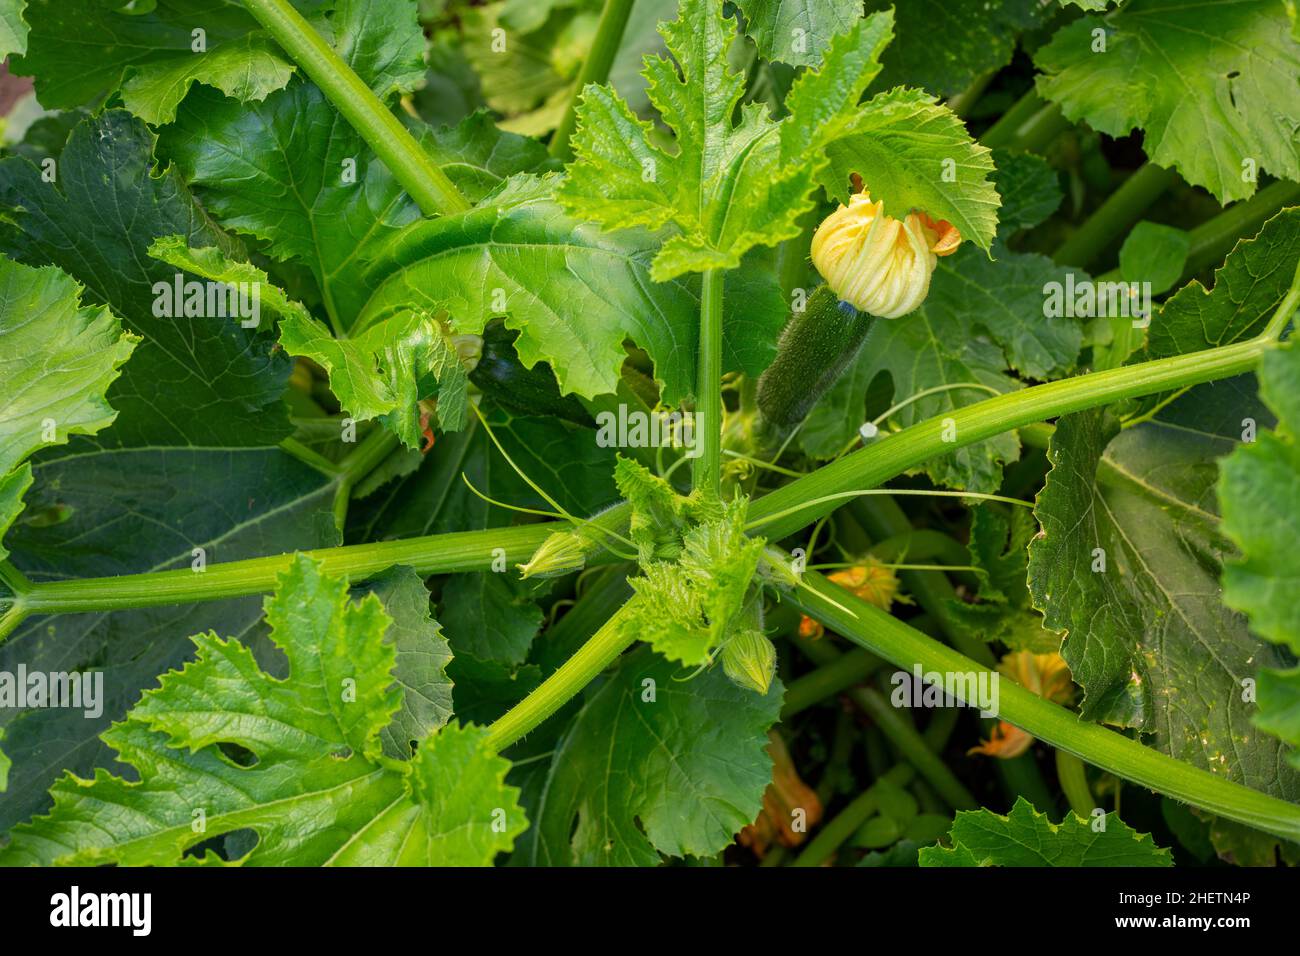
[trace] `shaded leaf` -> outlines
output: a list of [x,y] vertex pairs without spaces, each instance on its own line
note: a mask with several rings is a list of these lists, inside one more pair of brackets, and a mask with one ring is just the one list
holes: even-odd
[[1101,410],[1061,418],[1048,451],[1053,468],[1035,507],[1043,531],[1030,546],[1030,589],[1048,627],[1065,633],[1062,653],[1084,694],[1083,716],[1153,734],[1157,746],[1169,755],[1290,800],[1300,793],[1300,777],[1280,762],[1278,745],[1252,726],[1242,683],[1262,665],[1281,663],[1275,648],[1249,634],[1245,618],[1224,606],[1218,580],[1222,564],[1235,551],[1222,532],[1215,492],[1218,459],[1238,446],[1243,418],[1269,419],[1253,395],[1253,382],[1247,377],[1199,386],[1146,422],[1119,432]]
[[761,57],[798,66],[812,66],[819,62],[835,35],[847,32],[862,15],[861,0],[825,0],[811,3],[806,0],[738,0],[737,5],[745,15],[745,32],[754,39]]
[[57,182],[43,182],[41,170],[24,158],[0,159],[0,249],[31,265],[56,264],[85,287],[85,302],[108,305],[142,341],[107,397],[119,414],[113,430],[119,440],[138,445],[193,443],[230,447],[272,445],[291,431],[279,400],[289,375],[289,359],[272,353],[273,336],[226,318],[158,314],[158,288],[173,286],[177,270],[147,256],[146,250],[156,237],[184,235],[193,246],[217,246],[233,252],[232,242],[211,223],[173,170],[156,170],[152,136],[142,122],[119,110],[110,110],[75,127],[59,161]]

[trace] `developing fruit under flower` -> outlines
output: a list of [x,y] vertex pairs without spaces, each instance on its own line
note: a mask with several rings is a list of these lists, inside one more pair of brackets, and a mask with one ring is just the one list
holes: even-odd
[[961,241],[960,232],[947,221],[935,221],[921,211],[908,214],[902,222],[883,213],[883,201],[873,203],[868,192],[853,194],[847,207],[841,206],[825,219],[814,234],[811,245],[811,260],[832,290],[842,300],[869,314],[890,319],[912,312],[924,301],[938,257],[953,253]]

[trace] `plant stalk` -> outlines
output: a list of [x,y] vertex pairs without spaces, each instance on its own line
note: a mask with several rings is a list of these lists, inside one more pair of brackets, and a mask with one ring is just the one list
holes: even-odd
[[570,658],[538,687],[489,727],[488,746],[497,751],[507,748],[543,722],[583,689],[636,640],[636,631],[623,623],[634,614],[639,597],[634,597],[621,608]]
[[425,152],[397,118],[314,28],[285,0],[244,0],[244,5],[303,71],[320,89],[384,163],[426,216],[450,215],[466,211],[472,207],[444,172]]
[[[873,488],[934,457],[1014,429],[1088,408],[1236,375],[1251,370],[1272,342],[1261,338],[1216,348],[1078,376],[1007,393],[916,424],[882,439],[752,502],[748,515],[752,524],[780,513],[781,517],[762,523],[762,534],[770,541],[779,540],[838,507],[839,501],[811,503],[814,499]],[[956,441],[944,441],[945,423],[955,430]]]
[[[1208,811],[1293,841],[1300,840],[1300,806],[1263,794],[1166,755],[1100,725],[1081,720],[1076,713],[1041,698],[1011,681],[999,682],[999,717],[1053,746],[1106,771]],[[830,629],[901,668],[910,670],[919,665],[925,674],[981,673],[980,665],[837,586],[815,572],[806,572],[801,587],[790,596],[794,604]]]
[[576,127],[576,110],[579,99],[588,84],[600,84],[606,82],[613,62],[617,54],[635,0],[606,0],[602,11],[594,41],[577,81],[565,113],[550,142],[549,151],[551,156],[567,163],[573,156],[570,141]]
[[706,270],[702,277],[698,370],[695,391],[695,432],[699,455],[694,465],[694,486],[720,495],[722,406],[721,392],[722,352],[722,316],[723,270]]
[[1147,162],[1136,171],[1100,205],[1055,253],[1054,258],[1058,264],[1085,267],[1138,221],[1146,209],[1178,179],[1178,175],[1173,169],[1166,169]]

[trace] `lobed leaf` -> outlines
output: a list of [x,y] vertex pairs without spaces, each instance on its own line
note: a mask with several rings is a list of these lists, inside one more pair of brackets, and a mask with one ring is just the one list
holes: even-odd
[[1069,120],[1084,120],[1095,129],[1119,138],[1140,127],[1144,133],[1144,148],[1152,162],[1177,169],[1190,184],[1202,186],[1224,203],[1253,196],[1260,170],[1285,179],[1300,180],[1300,106],[1294,92],[1300,65],[1300,45],[1290,28],[1294,12],[1278,0],[1238,0],[1230,3],[1188,4],[1178,0],[1131,0],[1105,16],[1085,16],[1062,28],[1033,58],[1043,74],[1036,80],[1040,94],[1059,104]]
[[708,857],[720,851],[758,814],[764,790],[771,781],[771,759],[766,750],[766,733],[778,717],[783,688],[777,680],[765,696],[735,685],[716,667],[683,682],[677,668],[645,647],[625,658],[611,678],[590,695],[556,750],[535,815],[538,832],[525,862],[529,865],[654,866],[666,855]]
[[1054,824],[1021,796],[1008,814],[1004,817],[985,809],[958,812],[951,828],[952,847],[933,846],[920,848],[919,861],[922,867],[949,866],[970,867],[989,866],[1070,867],[1168,867],[1173,865],[1171,851],[1156,846],[1151,834],[1139,834],[1120,820],[1116,813],[1106,814],[1104,828],[1097,829],[1070,811],[1060,824]]
[[503,783],[510,764],[487,749],[485,730],[451,724],[421,742],[410,762],[383,762],[381,733],[401,707],[402,692],[391,684],[397,649],[384,638],[392,622],[376,596],[351,604],[345,582],[325,577],[317,563],[299,555],[265,605],[272,638],[289,659],[289,676],[282,680],[267,676],[244,646],[209,633],[194,637],[198,657],[182,670],[168,673],[104,739],[141,775],[134,783],[99,771],[91,781],[69,776],[55,784],[53,812],[16,829],[0,856],[3,863],[176,865],[191,853],[201,863],[222,863],[209,846],[216,838],[251,829],[257,840],[230,862],[255,865],[486,865],[527,826],[512,789]]

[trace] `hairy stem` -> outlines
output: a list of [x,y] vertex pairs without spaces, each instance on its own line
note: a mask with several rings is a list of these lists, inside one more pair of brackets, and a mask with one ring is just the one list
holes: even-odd
[[[1057,748],[1109,772],[1208,811],[1291,840],[1300,839],[1300,807],[1255,791],[1173,758],[1100,725],[1080,720],[1077,714],[1040,697],[1008,680],[999,682],[999,717]],[[899,667],[910,670],[919,665],[925,674],[979,674],[983,669],[978,664],[835,585],[813,571],[805,573],[802,586],[791,595],[794,604],[837,633]]]
[[[913,425],[755,500],[748,513],[752,523],[781,513],[781,518],[763,523],[763,535],[770,540],[780,540],[837,507],[838,501],[811,502],[852,491],[872,488],[935,457],[1016,428],[1096,406],[1227,377],[1249,371],[1272,343],[1262,338],[1205,351],[1155,360],[1052,382],[1001,395]],[[957,441],[945,441],[945,436],[954,428]]]
[[[203,573],[184,569],[130,575],[35,583],[18,598],[18,605],[28,614],[103,611],[207,601],[273,590],[278,575],[289,567],[293,555],[285,554],[209,565]],[[408,565],[423,575],[475,570],[490,570],[498,553],[510,564],[526,561],[550,534],[566,525],[555,521],[521,526],[319,549],[305,553],[324,563],[326,572],[359,583],[395,565]]]
[[722,408],[721,396],[723,271],[709,270],[703,274],[700,313],[700,329],[698,370],[695,391],[695,431],[699,454],[694,466],[694,484],[696,488],[707,488],[716,494],[720,493]]
[[453,214],[469,210],[470,204],[441,169],[424,151],[396,117],[313,27],[285,0],[244,0],[245,6],[357,131],[426,215]]
[[576,127],[576,108],[583,91],[588,84],[605,83],[619,47],[635,0],[606,0],[604,5],[594,41],[575,86],[565,113],[550,142],[549,151],[551,156],[564,161],[570,160],[572,156],[570,141]]
[[597,676],[636,640],[636,631],[623,625],[635,611],[639,597],[634,597],[617,612],[566,662],[523,700],[490,726],[488,743],[495,751],[504,749],[517,741],[558,710]]
[[[752,502],[748,513],[751,521],[782,513],[782,517],[763,524],[763,536],[776,542],[838,507],[838,500],[810,502],[854,490],[874,488],[933,457],[1014,429],[1083,409],[1248,372],[1273,342],[1262,338],[1215,349],[1083,375],[1008,393],[911,426]],[[211,565],[202,574],[179,570],[35,584],[18,600],[24,614],[78,612],[188,603],[269,591],[292,557],[285,554]],[[395,564],[407,564],[426,574],[489,569],[495,548],[502,548],[510,564],[526,561],[551,533],[569,527],[565,522],[548,522],[511,528],[447,534],[310,551],[310,556],[324,561],[328,572],[359,582]],[[626,505],[603,513],[597,523],[613,528],[629,518]],[[956,427],[956,441],[943,441],[945,417]],[[1290,313],[1280,309],[1273,323],[1284,322]]]

